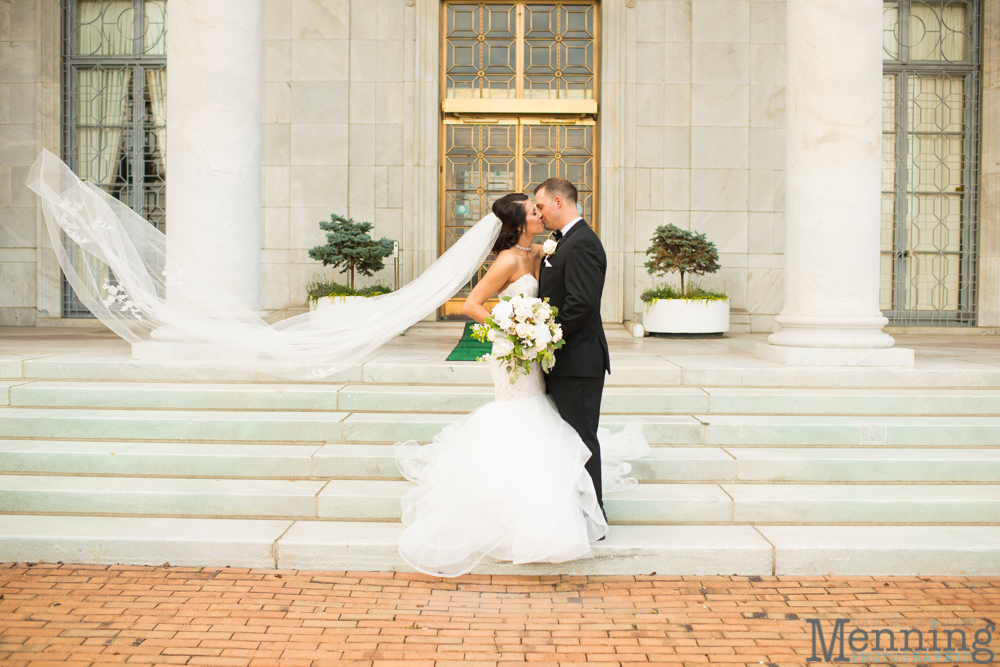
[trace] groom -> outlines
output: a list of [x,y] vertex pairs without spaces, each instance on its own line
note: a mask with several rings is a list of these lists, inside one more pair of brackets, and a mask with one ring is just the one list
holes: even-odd
[[534,189],[535,204],[546,228],[553,232],[557,243],[556,251],[543,259],[539,282],[539,297],[548,299],[560,311],[556,320],[562,327],[566,345],[555,352],[556,364],[546,376],[547,392],[553,399],[561,417],[575,429],[592,453],[585,467],[593,480],[598,501],[603,511],[600,447],[597,434],[605,373],[610,373],[610,360],[600,309],[607,264],[605,252],[597,235],[578,213],[577,204],[578,190],[572,183],[562,178],[550,178]]

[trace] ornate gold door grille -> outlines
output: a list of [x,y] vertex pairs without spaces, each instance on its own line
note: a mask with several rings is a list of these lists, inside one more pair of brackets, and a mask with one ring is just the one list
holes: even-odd
[[[535,187],[549,177],[558,176],[573,181],[579,188],[578,208],[585,219],[593,222],[595,198],[595,163],[594,144],[596,127],[593,120],[554,122],[520,118],[504,118],[489,120],[446,120],[443,127],[444,135],[442,197],[443,201],[441,251],[446,250],[470,227],[488,213],[495,200],[510,192],[523,192],[531,197]],[[492,254],[470,285],[445,305],[442,314],[445,318],[461,317],[461,306],[470,289],[484,274],[493,258]]]
[[[442,103],[440,213],[440,252],[445,251],[471,226],[486,214],[495,200],[511,191],[531,194],[537,185],[553,175],[569,179],[580,189],[579,211],[591,224],[596,224],[597,11],[593,2],[484,4],[455,2],[443,5]],[[440,316],[460,319],[462,302],[489,265],[492,255],[468,287],[444,306]]]

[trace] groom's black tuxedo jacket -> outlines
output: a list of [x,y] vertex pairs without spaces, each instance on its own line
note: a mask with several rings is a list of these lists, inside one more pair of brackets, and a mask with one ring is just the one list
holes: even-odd
[[575,377],[600,377],[610,372],[610,361],[607,342],[601,320],[601,299],[607,266],[606,254],[597,235],[584,220],[580,220],[559,240],[557,249],[548,259],[551,267],[546,266],[543,259],[539,282],[539,298],[548,297],[551,304],[560,310],[556,320],[562,327],[566,345],[555,352],[556,362],[549,375]]

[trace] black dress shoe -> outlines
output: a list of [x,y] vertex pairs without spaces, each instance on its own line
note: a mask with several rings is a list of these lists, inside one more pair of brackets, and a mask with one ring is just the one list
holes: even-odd
[[595,541],[604,541],[606,538],[606,536],[603,536],[599,538]]

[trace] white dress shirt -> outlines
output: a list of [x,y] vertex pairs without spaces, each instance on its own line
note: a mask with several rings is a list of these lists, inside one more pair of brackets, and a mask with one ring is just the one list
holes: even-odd
[[583,220],[583,217],[578,217],[568,223],[560,230],[564,237],[569,230],[569,229],[578,222]]

